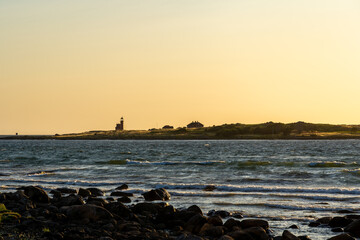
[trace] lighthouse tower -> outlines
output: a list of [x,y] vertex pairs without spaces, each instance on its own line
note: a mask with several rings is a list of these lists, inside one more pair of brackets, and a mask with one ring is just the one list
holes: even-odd
[[121,131],[124,130],[124,118],[122,117],[121,116],[120,123],[116,124],[115,130],[117,131]]

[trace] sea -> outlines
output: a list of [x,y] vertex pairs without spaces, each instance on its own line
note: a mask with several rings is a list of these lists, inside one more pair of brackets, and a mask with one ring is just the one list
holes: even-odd
[[[37,185],[49,190],[61,187],[76,188],[96,187],[106,191],[107,196],[117,187],[125,182],[129,187],[128,192],[134,193],[133,202],[142,200],[142,193],[155,188],[165,188],[171,193],[170,204],[177,208],[186,208],[194,204],[199,206],[205,214],[212,210],[223,210],[235,213],[240,213],[246,218],[260,218],[268,221],[275,236],[281,235],[283,230],[294,224],[300,228],[289,230],[296,235],[307,235],[313,239],[326,239],[337,234],[326,227],[308,227],[309,222],[325,216],[345,216],[344,211],[354,214],[359,214],[360,206],[360,140],[354,140],[64,140],[0,140],[0,192],[15,191],[19,186]],[[214,191],[205,191],[206,186],[213,186]]]

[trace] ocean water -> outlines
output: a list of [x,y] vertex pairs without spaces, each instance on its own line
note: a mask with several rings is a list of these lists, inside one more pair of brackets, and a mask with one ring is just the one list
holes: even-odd
[[[360,206],[360,141],[356,140],[298,140],[194,140],[190,141],[126,140],[70,140],[66,141],[54,140],[0,140],[0,191],[14,191],[17,187],[25,185],[39,185],[48,190],[59,187],[77,188],[82,187],[98,187],[110,193],[118,186],[124,183],[129,185],[128,191],[136,194],[133,200],[140,199],[143,192],[154,188],[165,187],[172,196],[170,203],[178,208],[187,207],[195,204],[201,207],[205,213],[211,210],[224,210],[241,213],[246,217],[260,217],[269,221],[274,235],[280,235],[284,229],[293,224],[299,225],[300,230],[290,230],[297,235],[307,235],[314,239],[325,239],[334,235],[329,228],[309,228],[307,225],[310,221],[323,216],[344,216],[337,211],[349,210],[359,214]],[[213,185],[217,188],[213,191],[203,191],[207,185]]]

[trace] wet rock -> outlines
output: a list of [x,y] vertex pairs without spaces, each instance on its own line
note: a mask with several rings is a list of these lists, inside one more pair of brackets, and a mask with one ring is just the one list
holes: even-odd
[[213,191],[217,188],[213,185],[209,185],[207,186],[202,190],[207,191]]
[[224,235],[222,236],[217,240],[234,240],[234,238],[233,238],[228,235]]
[[311,238],[309,236],[305,235],[303,236],[299,236],[297,237],[301,240],[311,240]]
[[243,231],[251,235],[254,239],[259,240],[268,240],[270,239],[265,230],[261,227],[250,227],[252,228],[248,228]]
[[112,219],[113,215],[106,209],[102,207],[94,205],[87,204],[85,205],[79,205],[67,206],[60,208],[60,211],[64,213],[67,217],[70,220],[85,224],[89,222],[95,222],[100,220],[104,220]]
[[233,213],[232,212],[231,217],[239,219],[243,218],[243,215],[240,213],[235,212],[237,213]]
[[360,237],[360,220],[356,220],[354,221],[347,226],[345,227],[344,231],[347,232],[348,232],[355,237]]
[[252,227],[261,227],[265,230],[267,230],[269,227],[269,223],[267,221],[259,219],[247,219],[240,222],[240,226],[243,230],[244,229]]
[[337,228],[332,228],[331,231],[334,232],[343,232],[344,231],[343,228],[339,227],[335,227]]
[[345,210],[340,210],[336,212],[338,213],[345,214],[356,213],[354,211],[343,209]]
[[224,228],[225,227],[230,231],[234,230],[233,229],[233,227],[239,227],[241,222],[232,218],[228,219],[224,224]]
[[75,189],[65,188],[57,188],[56,190],[62,193],[69,194],[73,194],[71,193],[77,194],[77,191]]
[[205,239],[199,236],[193,235],[188,233],[184,233],[182,234],[175,239],[178,240],[203,240]]
[[317,227],[322,224],[319,222],[318,222],[313,221],[309,223],[308,226],[311,227]]
[[212,216],[214,217],[209,217],[208,219],[208,223],[213,225],[216,226],[222,226],[223,224],[223,222],[220,216]]
[[131,199],[129,197],[125,196],[124,197],[118,198],[117,202],[118,200],[118,202],[127,203],[131,203]]
[[66,206],[77,205],[81,205],[85,204],[85,203],[82,197],[78,195],[71,195],[69,196],[60,198],[55,204],[58,207]]
[[203,213],[201,209],[197,205],[193,205],[189,207],[188,206],[187,211],[189,211],[201,214],[202,216],[203,214]]
[[90,191],[92,196],[104,196],[105,194],[103,191],[97,188],[87,188],[86,190]]
[[108,205],[108,201],[102,198],[92,197],[88,197],[87,201],[86,202],[87,204],[91,204],[99,206],[103,206],[102,207],[106,205],[107,203]]
[[327,240],[355,240],[355,238],[354,238],[348,234],[347,233],[343,233],[345,234],[341,234],[330,238]]
[[215,238],[221,237],[224,233],[224,231],[223,227],[219,226],[213,226],[212,224],[206,223],[202,226],[202,227],[199,232],[199,234],[205,236],[209,236]]
[[78,192],[78,196],[79,195],[85,198],[86,197],[91,196],[91,192],[89,190],[82,188],[80,188]]
[[227,234],[227,235],[236,240],[255,240],[250,234],[246,232],[241,230],[236,230],[238,231],[234,231]]
[[142,194],[144,197],[146,201],[151,201],[158,200],[165,201],[170,200],[171,197],[167,190],[163,188],[158,188],[160,189],[155,189],[151,190],[148,192]]
[[321,224],[329,224],[329,223],[332,219],[332,217],[323,217],[318,219],[315,221]]
[[126,184],[122,184],[122,185],[116,188],[115,190],[124,190],[128,189],[128,185]]
[[50,199],[48,195],[42,188],[33,186],[29,186],[23,188],[25,195],[27,195],[32,201],[40,203],[49,203],[50,201]]
[[360,215],[350,214],[351,215],[346,215],[346,218],[354,220],[356,220],[360,219]]
[[218,210],[220,211],[215,211],[214,215],[216,216],[220,216],[222,218],[226,218],[230,216],[230,213],[228,211]]
[[199,233],[199,232],[204,224],[207,223],[207,219],[202,215],[198,213],[199,214],[194,215],[190,220],[186,222],[185,226],[185,230],[192,233],[196,234]]
[[338,227],[344,227],[351,223],[352,221],[352,220],[345,217],[336,217],[332,218],[328,225],[333,228]]
[[130,197],[134,195],[133,193],[122,192],[116,191],[118,192],[113,192],[109,195],[112,196],[117,196],[122,197],[127,196],[125,197]]
[[153,214],[157,214],[161,207],[157,204],[153,203],[149,203],[143,202],[145,203],[139,203],[132,207],[132,211],[135,213],[142,214],[142,215]]
[[285,240],[300,240],[300,239],[290,232],[288,230],[284,230],[282,235],[282,239]]
[[299,229],[299,227],[298,226],[294,224],[294,225],[289,226],[288,228],[293,229]]
[[119,202],[113,202],[105,205],[105,208],[110,212],[113,214],[117,214],[116,215],[127,219],[131,217],[132,212],[123,204]]

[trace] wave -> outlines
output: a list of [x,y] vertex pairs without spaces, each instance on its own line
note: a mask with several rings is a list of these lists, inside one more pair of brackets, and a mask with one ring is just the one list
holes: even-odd
[[38,158],[34,156],[30,157],[23,156],[22,156],[15,157],[15,160],[37,160]]
[[343,172],[349,173],[356,176],[360,176],[360,168],[356,168],[358,169],[344,169]]
[[[293,187],[267,186],[244,186],[222,185],[216,185],[216,191],[235,192],[249,192],[280,193],[308,193],[317,194],[315,193],[324,194],[339,194],[360,195],[360,188],[337,188],[333,187],[329,188],[315,188]],[[163,184],[159,184],[155,187],[162,187],[166,189],[195,189],[199,190],[200,189],[204,189],[208,184],[177,184],[165,183]]]
[[360,210],[357,208],[353,208],[349,207],[345,208],[329,207],[325,206],[319,207],[299,205],[278,204],[264,203],[241,203],[221,202],[216,202],[212,204],[223,206],[240,206],[247,207],[245,206],[252,207],[262,207],[279,209],[283,209],[297,211],[306,211],[304,210],[311,211],[315,211],[320,212],[324,211],[329,212],[335,212],[343,210],[349,210],[354,212],[358,212]]
[[340,167],[351,166],[357,166],[359,165],[355,162],[348,163],[344,162],[332,161],[318,161],[316,162],[312,162],[308,163],[309,168],[310,167],[314,167],[323,168],[321,167],[328,168]]
[[239,162],[237,163],[238,167],[249,167],[264,166],[271,165],[271,162],[267,161],[261,161],[247,160],[249,161],[245,161]]
[[106,162],[97,162],[95,163],[102,164],[110,164],[119,165],[132,164],[137,165],[135,164],[144,165],[211,165],[221,163],[225,163],[225,161],[218,160],[200,161],[157,161],[137,160],[132,160],[126,159],[124,160],[110,160]]
[[26,174],[29,176],[34,176],[49,175],[55,175],[55,171],[57,170],[50,170],[46,171],[39,171],[33,172]]

